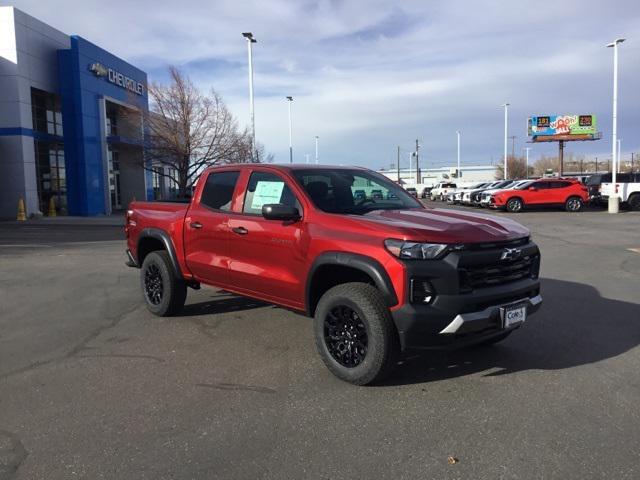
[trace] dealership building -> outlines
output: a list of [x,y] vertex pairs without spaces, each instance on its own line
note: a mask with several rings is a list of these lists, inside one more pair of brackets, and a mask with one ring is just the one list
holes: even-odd
[[60,214],[87,216],[109,214],[126,206],[131,199],[154,199],[162,186],[145,161],[143,144],[145,116],[148,112],[147,75],[141,70],[79,36],[69,36],[13,7],[0,7],[0,218],[15,218],[20,198],[24,199],[27,215],[47,214],[52,207]]

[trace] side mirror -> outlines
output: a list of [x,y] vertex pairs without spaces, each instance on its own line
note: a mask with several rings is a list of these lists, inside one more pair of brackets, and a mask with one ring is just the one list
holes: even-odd
[[262,207],[262,216],[266,219],[270,220],[293,221],[300,219],[300,214],[297,208],[292,206],[281,204],[264,204]]

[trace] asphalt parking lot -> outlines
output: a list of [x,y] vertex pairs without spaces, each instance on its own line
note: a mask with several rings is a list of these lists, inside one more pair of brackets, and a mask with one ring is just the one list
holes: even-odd
[[[339,381],[326,370],[315,352],[310,320],[286,310],[209,289],[190,291],[183,315],[161,319],[150,315],[141,303],[137,271],[124,266],[122,231],[119,227],[0,222],[0,479],[174,479],[211,478],[336,479],[341,478],[534,479],[640,479],[640,234],[640,213],[542,211],[521,213],[515,217],[530,228],[541,249],[544,305],[523,328],[499,345],[454,352],[407,356],[393,377],[381,386],[357,387]],[[459,460],[449,465],[449,455]]]

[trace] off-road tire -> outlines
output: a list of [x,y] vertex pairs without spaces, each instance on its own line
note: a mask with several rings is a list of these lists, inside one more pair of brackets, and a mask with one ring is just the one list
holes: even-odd
[[[365,283],[346,283],[331,288],[322,296],[315,311],[314,322],[314,331],[317,350],[328,369],[337,377],[347,382],[357,385],[365,385],[381,381],[396,367],[400,353],[400,345],[398,333],[388,308],[385,304],[381,294],[375,287]],[[363,323],[366,331],[367,343],[366,353],[362,361],[358,365],[349,367],[342,364],[331,353],[326,338],[328,325],[324,321],[331,318],[328,314],[345,306],[356,314],[358,319]]]
[[580,198],[576,196],[572,196],[567,199],[565,203],[565,210],[568,212],[577,212],[583,209],[584,203],[581,198]]
[[506,206],[506,210],[509,212],[513,213],[517,213],[521,212],[524,206],[523,201],[519,198],[511,198],[507,201]]
[[634,193],[629,197],[628,201],[628,205],[630,209],[636,211],[640,211],[640,193]]
[[142,295],[148,310],[155,315],[163,317],[174,315],[180,311],[184,305],[187,293],[187,286],[185,282],[178,277],[170,261],[169,254],[165,251],[153,251],[146,256],[141,268],[140,277]]

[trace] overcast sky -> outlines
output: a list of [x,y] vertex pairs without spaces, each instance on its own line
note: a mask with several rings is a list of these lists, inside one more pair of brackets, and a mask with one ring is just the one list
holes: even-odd
[[[214,87],[224,98],[243,125],[249,122],[246,42],[240,32],[252,31],[259,42],[254,46],[256,135],[278,161],[288,161],[288,132],[286,95],[293,95],[294,158],[303,163],[307,152],[313,157],[315,135],[319,135],[321,162],[358,164],[378,168],[395,160],[396,144],[403,148],[402,164],[407,165],[409,152],[419,137],[426,164],[452,165],[456,156],[456,129],[462,130],[462,163],[484,164],[501,159],[503,147],[503,111],[500,104],[511,102],[509,132],[516,137],[516,154],[526,146],[526,117],[532,114],[597,113],[603,141],[571,143],[565,151],[607,158],[611,155],[612,50],[604,46],[618,36],[628,37],[620,49],[619,134],[624,152],[640,151],[640,2],[636,0],[538,2],[530,1],[415,1],[363,0],[359,1],[209,0],[101,0],[17,0],[9,3],[69,34],[78,34],[147,71],[151,80],[163,81],[167,64],[179,65],[203,88]],[[557,147],[534,145],[531,157],[555,152]]]

